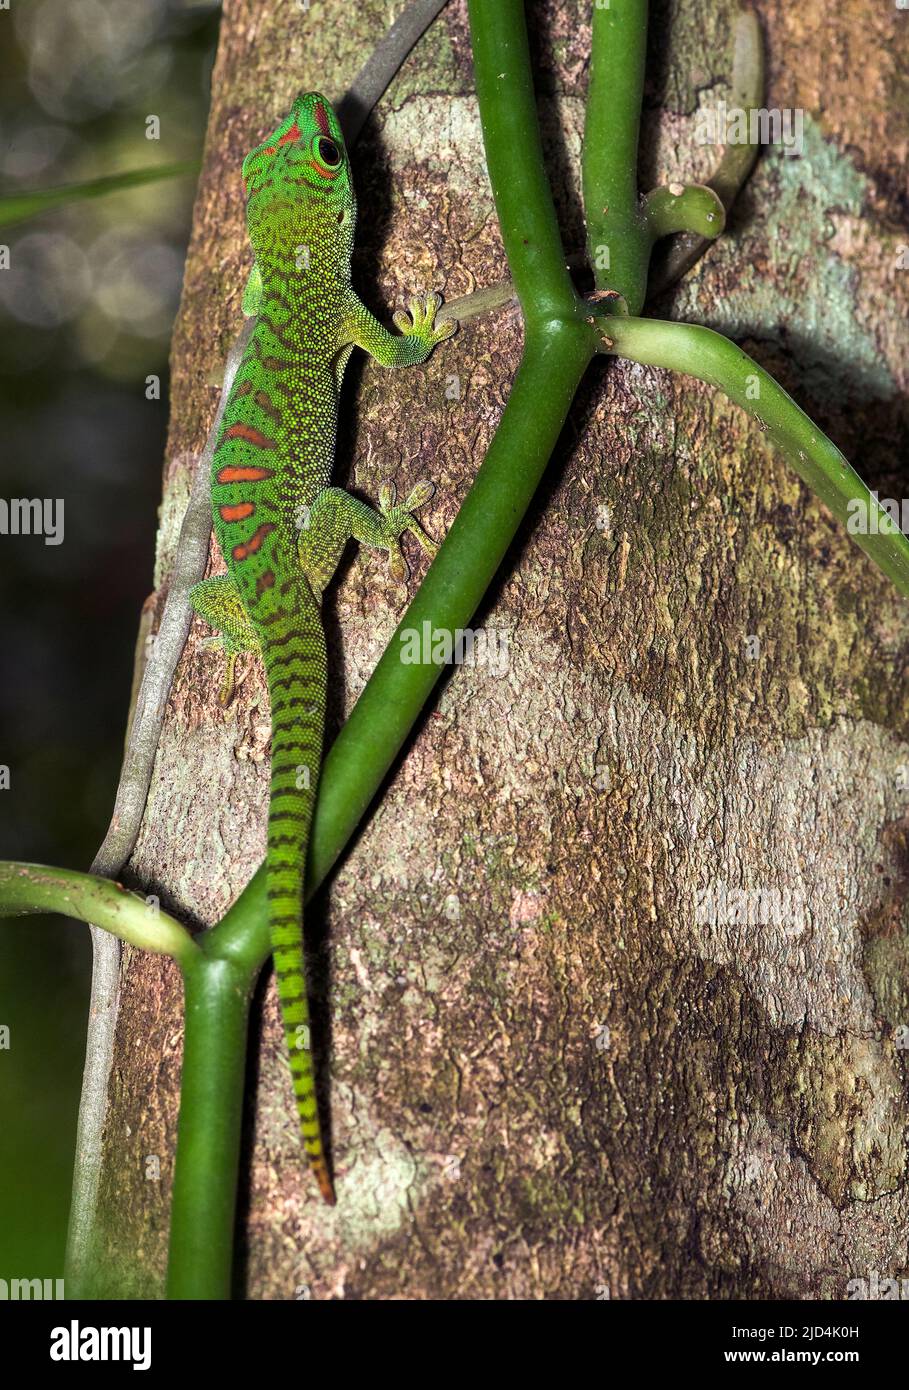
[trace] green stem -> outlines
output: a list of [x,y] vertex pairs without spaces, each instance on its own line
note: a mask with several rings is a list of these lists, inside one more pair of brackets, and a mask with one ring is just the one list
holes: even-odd
[[719,196],[707,185],[670,185],[655,189],[645,197],[643,211],[651,241],[680,232],[697,234],[706,239],[713,239],[722,232],[725,222],[725,210]]
[[206,949],[184,967],[185,1026],[180,1106],[173,1184],[167,1290],[168,1299],[229,1299],[246,1059],[248,1011],[256,974],[213,954],[213,933],[201,938]]
[[244,1084],[248,1008],[257,971],[218,956],[215,933],[202,934],[196,942],[179,923],[145,900],[109,880],[82,873],[28,864],[0,862],[0,914],[57,912],[100,927],[138,948],[172,955],[182,966],[185,996],[185,1028],[180,1110],[174,1170],[168,1286],[170,1299],[222,1299],[230,1296],[232,1245]]
[[821,499],[857,543],[904,594],[909,595],[909,542],[835,445],[764,369],[724,335],[701,326],[656,320],[616,317],[609,320],[607,329],[612,345],[600,349],[639,363],[676,370],[717,387],[752,416],[784,452],[795,471]]
[[3,861],[0,865],[0,916],[54,912],[101,927],[133,946],[159,954],[169,954],[184,966],[200,954],[192,937],[180,923],[161,911],[156,902],[142,898],[115,882],[83,873],[33,864]]
[[[765,86],[765,63],[763,38],[759,18],[752,11],[743,11],[737,18],[734,39],[733,69],[730,105],[746,112],[750,131],[752,110],[763,107]],[[707,184],[719,194],[727,212],[753,168],[760,146],[749,142],[726,144],[721,162]]]
[[559,228],[546,172],[538,126],[523,4],[520,0],[468,0],[476,83],[488,170],[510,271],[529,331],[533,324],[573,316],[576,297],[566,266]]
[[587,225],[588,251],[597,289],[617,290],[625,299],[630,313],[637,314],[644,303],[651,244],[642,215],[637,180],[638,139],[646,54],[647,0],[612,0],[608,8],[593,8],[591,58],[582,159],[582,187]]
[[[731,106],[744,110],[749,115],[753,109],[762,107],[764,103],[765,71],[763,39],[759,20],[755,14],[745,10],[738,17],[735,30]],[[742,186],[750,174],[758,153],[758,144],[727,144],[718,166],[706,185],[716,192],[728,214]],[[679,236],[660,266],[651,266],[648,284],[648,299],[654,299],[667,290],[697,262],[709,246],[711,239],[693,234]]]

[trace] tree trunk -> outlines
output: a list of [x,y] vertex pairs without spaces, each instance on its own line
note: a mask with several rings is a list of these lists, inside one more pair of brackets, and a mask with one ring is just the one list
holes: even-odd
[[[357,843],[308,917],[320,950],[315,1047],[327,1064],[338,1207],[325,1209],[303,1163],[270,970],[254,1013],[237,1294],[249,1297],[845,1298],[850,1279],[905,1276],[909,938],[906,924],[909,610],[740,411],[703,385],[624,362],[591,370],[537,503],[477,624],[494,640],[445,684]],[[904,17],[892,6],[762,5],[769,60],[767,107],[804,110],[802,155],[766,150],[723,238],[660,312],[728,331],[780,379],[884,497],[901,497],[896,464],[905,435],[907,255],[899,222],[906,155]],[[173,350],[173,399],[156,583],[162,603],[192,468],[218,401],[215,380],[236,327],[248,260],[239,163],[309,86],[337,97],[383,31],[388,5],[325,0],[313,9],[226,2],[205,161]],[[483,156],[463,0],[454,0],[406,64],[354,152],[360,211],[356,276],[364,297],[384,319],[409,292],[439,288],[449,299],[506,274]],[[259,664],[241,657],[239,694],[226,713],[216,704],[221,667],[197,622],[179,668],[130,879],[188,922],[211,924],[237,895],[264,855],[268,788],[268,700]],[[347,380],[338,474],[364,495],[429,474],[441,490],[427,525],[444,534],[492,436],[521,351],[521,321],[513,308],[472,324],[411,373],[359,364]],[[182,995],[175,967],[126,950],[102,1181],[102,1220],[111,1291],[161,1293],[180,1074]],[[695,143],[696,109],[726,92],[734,10],[700,4],[653,8],[642,183],[709,175],[718,151]],[[541,116],[568,252],[582,246],[578,171],[590,29],[569,0],[531,6]],[[407,599],[378,558],[364,550],[350,555],[327,603],[335,730],[355,700]]]

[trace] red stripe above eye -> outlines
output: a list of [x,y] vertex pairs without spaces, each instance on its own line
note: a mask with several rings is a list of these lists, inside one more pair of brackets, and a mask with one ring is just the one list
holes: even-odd
[[319,101],[314,108],[314,115],[317,123],[322,134],[327,137],[331,137],[330,125],[328,115],[323,104]]
[[293,126],[279,138],[277,144],[270,145],[262,147],[259,153],[264,155],[273,156],[277,153],[279,146],[289,143],[297,142],[302,139],[302,134],[296,122]]

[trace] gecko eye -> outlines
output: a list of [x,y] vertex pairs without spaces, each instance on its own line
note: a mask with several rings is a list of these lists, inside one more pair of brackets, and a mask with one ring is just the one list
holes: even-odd
[[342,154],[336,142],[330,138],[322,136],[315,141],[315,152],[321,163],[327,168],[331,169],[339,167],[342,161]]

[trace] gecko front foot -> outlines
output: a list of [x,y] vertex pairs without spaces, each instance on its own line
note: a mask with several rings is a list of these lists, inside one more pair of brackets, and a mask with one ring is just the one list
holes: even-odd
[[394,544],[389,546],[389,557],[391,573],[395,579],[406,582],[409,576],[409,567],[397,541],[406,529],[414,535],[424,552],[432,559],[439,548],[413,515],[433,497],[435,488],[431,481],[424,478],[416,483],[402,506],[396,506],[396,488],[393,481],[387,480],[379,486],[379,508],[394,539]]
[[456,320],[450,319],[436,325],[435,317],[442,303],[441,297],[435,293],[430,293],[425,298],[415,297],[409,301],[408,311],[398,310],[393,316],[393,322],[406,338],[415,338],[425,345],[427,353],[437,344],[452,336],[456,330]]

